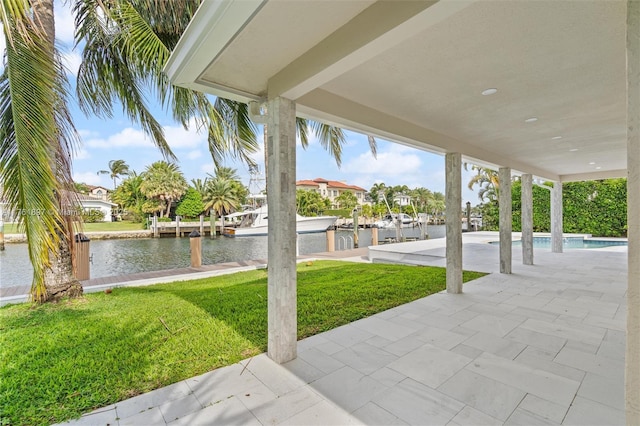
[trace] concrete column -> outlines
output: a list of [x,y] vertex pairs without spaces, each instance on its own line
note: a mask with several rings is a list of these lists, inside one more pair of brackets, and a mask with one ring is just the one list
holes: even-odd
[[445,222],[446,228],[446,285],[448,293],[462,293],[462,232],[461,215],[462,211],[461,180],[461,153],[448,153],[445,157],[446,180],[445,209],[446,218]]
[[524,265],[533,265],[534,252],[533,249],[533,197],[532,174],[523,174],[521,177],[521,203],[522,249],[522,259]]
[[268,161],[268,175],[267,188],[269,212],[268,229],[268,356],[278,363],[284,363],[297,357],[297,296],[296,253],[296,190],[295,186],[296,168],[296,142],[295,103],[285,98],[276,98],[268,101],[268,138],[266,149]]
[[628,280],[627,303],[628,308],[627,323],[625,369],[625,384],[626,418],[627,425],[640,425],[640,216],[640,59],[640,2],[628,0],[627,7],[627,132],[628,208],[627,216],[628,226]]
[[512,205],[511,182],[511,168],[502,166],[499,170],[499,228],[500,250],[500,272],[506,274],[511,274],[512,268]]
[[563,235],[563,208],[562,204],[563,200],[562,193],[562,182],[554,182],[554,185],[551,191],[551,240],[552,252],[557,253],[562,253],[563,251],[562,243]]

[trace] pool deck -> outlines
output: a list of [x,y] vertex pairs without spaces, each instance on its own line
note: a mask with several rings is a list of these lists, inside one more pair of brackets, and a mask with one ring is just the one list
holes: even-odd
[[[464,294],[438,293],[306,339],[298,341],[298,358],[280,366],[263,354],[97,410],[67,424],[76,425],[209,425],[226,424],[271,425],[339,425],[354,424],[407,425],[624,425],[624,353],[625,349],[627,256],[625,247],[566,251],[560,254],[537,248],[532,267],[519,263],[519,247],[513,249],[513,274],[498,274],[498,247],[481,242],[496,236],[485,233],[463,236],[464,269],[487,271],[491,274],[464,285]],[[441,264],[444,240],[432,240],[374,247],[369,255],[382,262],[381,251],[414,264]],[[351,260],[362,260],[362,249]]]

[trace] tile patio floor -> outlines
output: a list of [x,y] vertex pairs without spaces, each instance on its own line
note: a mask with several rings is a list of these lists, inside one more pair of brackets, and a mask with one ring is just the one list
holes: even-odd
[[[95,411],[68,424],[119,425],[348,425],[352,424],[413,425],[624,425],[624,361],[626,310],[626,249],[618,247],[612,249],[572,250],[559,254],[536,248],[534,266],[521,266],[519,250],[514,250],[513,275],[491,274],[464,285],[464,295],[438,293],[298,342],[298,359],[278,366],[264,354]],[[465,269],[487,270],[497,268],[499,248],[465,239]],[[441,262],[437,254],[443,242],[420,246],[432,263]]]

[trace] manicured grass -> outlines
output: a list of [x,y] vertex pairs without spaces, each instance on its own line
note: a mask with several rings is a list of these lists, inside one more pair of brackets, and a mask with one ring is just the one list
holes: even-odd
[[[121,231],[140,230],[144,229],[142,223],[131,222],[127,221],[121,221],[117,222],[109,222],[87,223],[83,225],[84,232],[104,232]],[[4,228],[4,234],[14,234],[19,233],[16,224],[10,223],[5,223]]]
[[[0,309],[0,417],[3,425],[46,424],[67,420],[88,411],[176,382],[266,351],[267,341],[267,302],[266,271],[260,270],[198,280],[145,287],[114,289],[111,294],[93,293],[78,300],[41,306],[15,305]],[[319,261],[298,266],[298,338],[304,338],[445,289],[445,270],[441,268]],[[485,274],[465,271],[464,280],[469,281]]]

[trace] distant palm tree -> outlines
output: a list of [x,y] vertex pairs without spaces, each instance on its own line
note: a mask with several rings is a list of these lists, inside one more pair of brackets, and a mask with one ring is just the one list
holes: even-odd
[[132,209],[137,219],[142,219],[143,208],[146,198],[140,188],[143,181],[143,176],[136,174],[134,170],[120,184],[111,195],[111,200],[126,209]]
[[162,216],[169,216],[172,202],[179,199],[186,191],[188,187],[186,180],[179,168],[176,164],[163,161],[157,161],[148,166],[143,174],[140,190],[146,197],[157,200],[162,207],[166,207],[166,212],[160,210]]
[[114,186],[114,191],[116,188],[116,179],[122,176],[127,176],[131,173],[128,166],[124,160],[111,160],[108,164],[109,170],[101,170],[97,172],[98,175],[103,174],[109,174],[113,180]]
[[237,196],[235,187],[232,180],[223,178],[214,178],[207,181],[206,193],[204,201],[205,205],[205,210],[213,209],[218,215],[222,216],[236,209],[240,206],[240,201]]

